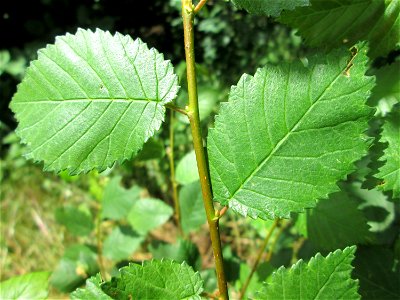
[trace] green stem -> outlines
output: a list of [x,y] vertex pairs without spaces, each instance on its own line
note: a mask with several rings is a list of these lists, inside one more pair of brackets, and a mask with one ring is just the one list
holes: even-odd
[[193,11],[194,11],[194,14],[197,14],[207,2],[209,0],[200,0],[200,1],[196,6]]
[[239,295],[239,299],[243,299],[249,284],[261,260],[263,254],[275,229],[279,223],[280,221],[279,219],[275,219],[274,223],[272,225],[269,229],[262,245],[260,249],[259,250],[257,257],[252,267],[251,271],[246,280],[241,290]]
[[204,148],[200,124],[198,101],[196,73],[195,66],[194,43],[194,31],[193,27],[194,19],[194,13],[192,0],[182,0],[182,10],[184,33],[184,43],[187,68],[188,96],[189,96],[188,115],[190,123],[197,163],[203,198],[203,201],[209,226],[211,242],[214,255],[217,278],[220,297],[222,299],[229,299],[224,269],[221,242],[219,231],[219,219],[215,212],[207,162]]
[[178,185],[175,178],[174,149],[174,126],[175,120],[174,115],[174,111],[170,110],[170,118],[169,135],[170,145],[168,153],[170,169],[170,177],[172,188],[172,195],[174,206],[174,214],[175,220],[177,224],[180,235],[182,235],[181,218],[180,206],[178,194]]
[[102,204],[101,202],[97,205],[99,205],[97,212],[96,219],[96,227],[97,255],[99,268],[101,277],[103,280],[107,280],[107,273],[104,264],[103,255],[102,251],[103,245],[102,241],[103,239],[102,230],[101,225],[102,227],[102,220],[101,216],[102,210]]

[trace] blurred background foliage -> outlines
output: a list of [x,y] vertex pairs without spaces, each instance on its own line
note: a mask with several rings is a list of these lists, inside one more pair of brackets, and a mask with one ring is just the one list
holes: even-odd
[[[168,114],[163,128],[145,145],[145,149],[134,160],[114,167],[101,174],[94,172],[76,177],[60,174],[43,173],[41,167],[23,159],[24,149],[14,132],[16,125],[8,105],[31,59],[35,59],[37,50],[54,41],[55,36],[76,31],[78,27],[114,31],[140,38],[150,46],[155,47],[174,63],[182,87],[176,102],[183,107],[186,102],[184,54],[179,0],[35,0],[22,2],[6,0],[2,2],[0,10],[0,84],[1,134],[0,167],[1,192],[0,281],[15,275],[42,270],[54,270],[51,280],[54,288],[52,296],[60,296],[82,284],[85,278],[99,271],[111,275],[129,260],[138,261],[151,258],[169,257],[181,261],[185,260],[197,270],[201,268],[207,291],[213,291],[216,285],[215,276],[210,268],[213,263],[204,217],[192,213],[188,198],[197,198],[194,207],[202,210],[198,179],[185,176],[194,170],[190,129],[185,119],[177,115],[173,120]],[[276,64],[304,57],[315,50],[306,47],[294,30],[267,17],[254,16],[236,9],[231,3],[224,0],[210,0],[196,20],[196,54],[198,73],[200,110],[204,137],[212,123],[221,101],[227,101],[230,86],[236,83],[243,73],[254,74],[256,69],[268,63]],[[187,219],[183,221],[191,242],[180,240],[174,222],[165,220],[147,232],[139,234],[131,232],[136,221],[127,214],[116,217],[102,213],[107,201],[107,191],[114,189],[122,200],[127,194],[136,199],[154,199],[173,205],[168,159],[171,151],[168,136],[172,127],[175,137],[175,160],[177,164],[177,180],[182,186],[180,197]],[[400,254],[398,234],[398,206],[393,204],[391,196],[376,190],[361,190],[361,183],[370,171],[370,166],[375,158],[370,155],[359,162],[359,169],[349,178],[357,184],[343,182],[342,195],[332,195],[337,198],[350,197],[359,205],[365,202],[362,216],[377,233],[356,242],[378,245],[390,245],[390,255]],[[227,218],[221,225],[227,269],[231,285],[239,289],[250,270],[249,265],[239,263],[253,258],[271,223],[241,218],[228,211]],[[275,254],[269,263],[261,264],[249,288],[249,294],[259,288],[260,280],[268,277],[274,269],[282,265],[289,266],[299,258],[307,259],[319,251],[323,253],[343,245],[319,244],[318,230],[310,231],[304,215],[292,221],[290,230],[279,230],[276,236]],[[396,100],[383,89],[378,89],[369,100],[379,108],[377,117],[371,125],[371,136],[379,134],[380,117],[390,110]],[[379,74],[379,67],[398,60],[399,51],[393,51],[388,57],[376,59],[370,73]],[[325,210],[340,212],[340,207],[325,207],[322,203],[310,218],[318,223]],[[380,250],[360,249],[366,253],[377,255]],[[104,257],[99,269],[98,252]],[[130,245],[128,253],[122,248],[121,244]],[[381,212],[373,210],[369,207],[379,207]],[[114,251],[106,245],[114,245]],[[79,219],[71,223],[74,216]],[[178,174],[185,174],[181,180]]]

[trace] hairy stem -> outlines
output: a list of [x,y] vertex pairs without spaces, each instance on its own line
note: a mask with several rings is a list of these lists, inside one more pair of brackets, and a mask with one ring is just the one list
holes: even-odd
[[187,68],[188,96],[189,96],[188,115],[190,123],[194,147],[202,192],[203,200],[210,232],[210,236],[214,255],[216,270],[220,299],[229,299],[223,263],[221,243],[219,232],[219,219],[215,212],[207,162],[204,148],[200,124],[198,101],[196,73],[195,66],[194,43],[194,33],[193,29],[194,15],[192,0],[182,0],[182,11],[184,31],[184,43]]
[[247,278],[241,290],[239,295],[239,299],[243,299],[249,284],[261,260],[263,254],[275,229],[279,223],[280,221],[279,219],[275,219],[274,223],[272,225],[269,229],[262,245],[259,251],[250,273]]
[[175,178],[175,174],[174,153],[174,128],[175,122],[174,111],[170,110],[170,118],[169,135],[170,145],[168,153],[170,169],[170,177],[172,189],[172,195],[174,206],[174,215],[176,223],[178,227],[179,233],[182,235],[181,219],[180,206],[178,194],[178,185]]

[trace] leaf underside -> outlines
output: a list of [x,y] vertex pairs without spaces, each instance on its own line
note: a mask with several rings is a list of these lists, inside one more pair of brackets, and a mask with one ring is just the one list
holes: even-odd
[[278,67],[268,66],[258,70],[254,77],[245,74],[231,91],[229,102],[221,105],[220,115],[216,117],[215,128],[210,130],[208,145],[211,177],[215,200],[229,206],[235,211],[245,216],[265,218],[289,217],[291,212],[301,212],[305,208],[315,206],[315,200],[338,190],[336,182],[354,169],[353,162],[362,157],[366,150],[368,143],[363,133],[368,126],[367,122],[373,110],[364,104],[374,83],[374,78],[364,76],[366,69],[366,49],[362,48],[350,56],[347,51],[336,51],[324,57],[317,56],[310,60],[307,68],[299,62]]
[[150,49],[139,39],[133,40],[129,37],[116,33],[113,37],[109,32],[78,29],[76,34],[57,37],[54,45],[50,45],[38,52],[38,59],[32,62],[10,105],[19,123],[17,133],[30,150],[26,157],[38,161],[44,161],[44,170],[59,171],[66,169],[73,175],[96,168],[101,171],[113,165],[115,161],[121,162],[135,155],[160,126],[164,119],[165,109],[164,105],[175,98],[178,90],[177,79],[170,62],[165,60],[154,48]]
[[372,57],[383,56],[387,55],[390,51],[400,46],[400,1],[383,0],[379,1],[371,0],[311,0],[311,6],[297,8],[295,11],[285,11],[281,16],[281,21],[286,24],[293,27],[298,28],[300,34],[310,46],[320,46],[330,49],[336,46],[345,44],[352,45],[360,40],[366,40],[370,41],[371,48],[369,54]]
[[318,202],[316,207],[307,212],[307,228],[309,240],[320,249],[329,250],[333,250],[350,245],[367,242],[371,235],[367,224],[367,220],[362,211],[358,207],[359,203],[352,198],[346,193],[342,191],[330,195],[329,199],[323,199]]
[[380,160],[384,162],[384,165],[379,169],[379,173],[375,176],[384,180],[380,186],[384,191],[393,190],[393,197],[400,197],[400,106],[396,105],[391,113],[386,118],[383,126],[382,137],[380,142],[387,143],[387,147],[384,151],[384,154]]
[[275,272],[270,280],[259,294],[257,299],[292,299],[360,299],[358,292],[358,281],[351,278],[351,274],[353,267],[350,265],[354,258],[355,246],[348,247],[343,250],[337,250],[328,254],[326,258],[319,253],[307,263],[301,260],[289,269],[282,267]]
[[110,283],[107,283],[101,288],[114,299],[166,299],[170,300],[177,299],[200,299],[200,294],[203,289],[202,287],[203,283],[198,272],[195,273],[192,268],[185,263],[180,264],[169,260],[162,260],[160,261],[155,260],[148,262],[144,262],[142,266],[135,264],[131,264],[127,267],[120,269],[121,277],[113,278]]
[[309,5],[309,0],[289,0],[291,1],[283,0],[276,0],[272,1],[266,0],[231,0],[238,9],[244,9],[250,13],[258,15],[264,15],[279,16],[282,10],[292,10],[299,6],[305,6]]

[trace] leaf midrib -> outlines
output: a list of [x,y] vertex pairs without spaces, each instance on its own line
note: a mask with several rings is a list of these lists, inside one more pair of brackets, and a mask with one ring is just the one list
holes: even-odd
[[228,202],[232,200],[235,196],[254,176],[270,159],[280,148],[286,141],[293,132],[299,127],[303,120],[310,112],[313,108],[320,100],[324,96],[326,92],[340,77],[347,66],[342,68],[338,74],[326,88],[322,92],[304,114],[275,146],[271,151],[259,164],[246,178],[243,182],[233,193],[228,199]]

